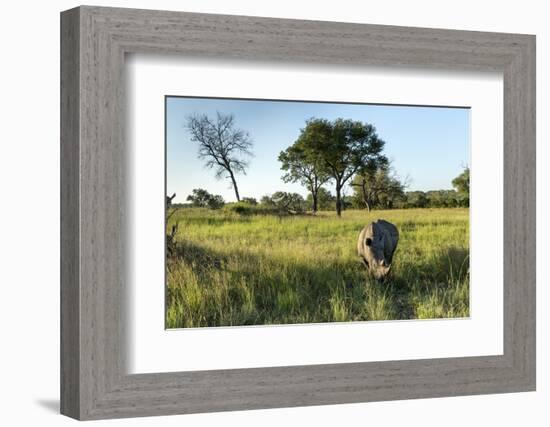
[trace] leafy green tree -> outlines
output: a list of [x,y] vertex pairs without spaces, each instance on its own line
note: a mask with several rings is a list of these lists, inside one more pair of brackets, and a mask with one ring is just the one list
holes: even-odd
[[392,173],[388,164],[383,164],[374,169],[365,168],[360,173],[356,174],[351,184],[354,190],[354,206],[361,206],[369,211],[373,208],[377,207],[390,209],[398,202],[402,201],[405,196],[404,191],[406,184],[399,179],[396,175]]
[[341,206],[343,211],[350,209],[354,207],[354,200],[353,196],[343,194],[341,198]]
[[271,196],[272,195],[264,195],[260,200],[260,204],[261,206],[269,208],[274,207],[275,204]]
[[429,191],[425,193],[429,201],[429,207],[456,207],[461,206],[461,196],[457,191],[453,190],[436,190],[434,191]]
[[458,206],[463,207],[469,207],[470,191],[470,171],[469,167],[465,167],[462,173],[455,178],[452,182],[453,187],[456,189],[457,194],[456,198]]
[[445,194],[444,194],[440,191],[427,191],[429,192],[425,192],[425,194],[428,200],[428,206],[431,207],[443,207],[446,203],[446,199]]
[[469,197],[470,189],[470,171],[469,167],[466,167],[463,172],[454,179],[453,178],[452,184],[453,186],[459,194]]
[[221,209],[225,204],[223,197],[220,195],[212,195],[210,199],[208,200],[207,207],[211,209]]
[[334,181],[336,197],[335,203],[337,215],[341,216],[342,206],[342,191],[346,183],[357,173],[368,168],[373,169],[379,164],[387,162],[386,158],[381,154],[385,143],[377,135],[374,126],[358,121],[343,119],[337,119],[331,122],[325,119],[318,119],[312,118],[306,122],[306,126],[302,130],[298,140],[305,151],[321,165],[323,170]]
[[413,208],[425,208],[429,206],[429,200],[424,192],[420,191],[412,191],[406,193],[406,207]]
[[405,193],[405,202],[397,205],[405,208],[444,208],[465,207],[469,207],[469,198],[462,193],[460,193],[454,190],[432,190],[427,192],[415,191]]
[[457,205],[460,207],[469,207],[469,200],[470,202],[469,194],[459,193],[457,195]]
[[318,195],[321,188],[330,178],[323,166],[319,158],[312,153],[304,143],[304,140],[299,139],[291,146],[281,152],[278,159],[281,163],[281,169],[286,172],[282,178],[284,182],[297,182],[304,186],[309,190],[311,197],[311,208],[314,215],[318,209]]
[[187,197],[187,201],[191,202],[193,206],[198,207],[206,207],[212,209],[219,209],[223,207],[225,203],[221,195],[214,195],[210,193],[206,190],[198,188],[200,189],[193,189],[192,194]]
[[271,202],[273,207],[280,212],[285,213],[289,213],[293,214],[300,213],[304,212],[306,207],[304,198],[300,194],[280,191],[276,191],[271,197]]
[[215,169],[216,178],[224,177],[231,180],[237,201],[241,201],[235,176],[240,173],[246,174],[248,163],[243,157],[252,156],[252,142],[248,132],[235,127],[235,120],[232,114],[225,115],[217,112],[216,117],[212,118],[205,114],[188,116],[186,126],[191,136],[191,140],[199,144],[198,157],[206,160],[206,167]]
[[192,194],[188,195],[187,199],[186,200],[191,202],[193,206],[198,207],[206,207],[209,199],[211,195],[208,191],[198,188],[200,189],[194,189],[192,190]]
[[[323,187],[320,187],[317,194],[318,201],[317,202],[317,207],[319,211],[326,211],[334,209],[335,200],[335,196],[329,191]],[[306,202],[308,206],[312,206],[313,202],[311,193],[306,197]]]

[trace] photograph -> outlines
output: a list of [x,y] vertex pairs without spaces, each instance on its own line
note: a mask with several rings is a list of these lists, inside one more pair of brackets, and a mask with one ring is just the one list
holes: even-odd
[[169,329],[431,319],[468,318],[470,314],[470,108],[459,106],[434,106],[292,100],[197,97],[165,95],[165,229],[158,232],[165,233],[165,328]]

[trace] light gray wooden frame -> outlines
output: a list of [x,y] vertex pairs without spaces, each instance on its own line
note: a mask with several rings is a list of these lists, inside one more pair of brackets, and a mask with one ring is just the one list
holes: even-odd
[[[527,35],[476,32],[157,11],[82,6],[61,13],[61,413],[79,419],[95,419],[313,405],[535,390],[535,36]],[[330,64],[412,66],[456,70],[490,70],[504,73],[504,355],[437,359],[127,375],[125,368],[125,279],[127,275],[125,213],[126,164],[124,130],[124,67],[125,53],[166,53],[186,56],[287,61]]]

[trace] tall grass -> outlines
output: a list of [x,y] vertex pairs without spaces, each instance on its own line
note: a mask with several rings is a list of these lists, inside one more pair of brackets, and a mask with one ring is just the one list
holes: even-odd
[[[347,321],[464,317],[469,316],[469,226],[468,209],[429,209],[374,211],[345,211],[341,219],[328,211],[313,215],[279,217],[272,215],[243,215],[225,210],[183,209],[172,214],[167,225],[169,231],[174,223],[179,224],[174,255],[167,260],[167,283],[166,320],[168,328]],[[400,232],[400,239],[389,279],[382,283],[370,278],[356,253],[356,239],[361,228],[380,217],[395,224]]]

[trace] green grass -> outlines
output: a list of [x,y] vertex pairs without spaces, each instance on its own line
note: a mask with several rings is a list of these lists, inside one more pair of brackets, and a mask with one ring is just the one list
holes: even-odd
[[[171,216],[167,226],[169,231],[174,223],[179,223],[175,253],[167,262],[167,328],[376,320],[465,317],[469,316],[469,209],[424,209],[373,211],[344,211],[341,219],[329,211],[313,215],[279,217],[272,215],[242,215],[226,210],[215,211],[198,209],[179,209]],[[380,217],[396,224],[401,234],[389,279],[382,284],[371,278],[356,254],[356,239],[362,227]]]

